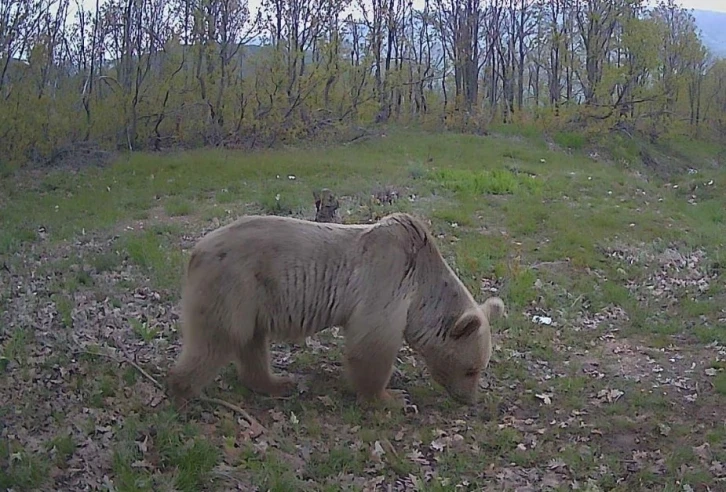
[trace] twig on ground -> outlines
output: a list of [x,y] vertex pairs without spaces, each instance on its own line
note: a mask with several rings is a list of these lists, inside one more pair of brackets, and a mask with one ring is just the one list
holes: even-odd
[[575,299],[572,303],[570,307],[572,310],[577,303],[583,299],[583,295],[579,295],[579,296],[575,298]]
[[541,268],[544,267],[551,267],[559,265],[568,264],[571,262],[568,259],[564,260],[548,261],[536,262],[530,265],[530,268],[535,269]]
[[160,390],[164,391],[164,386],[157,380],[141,367],[134,361],[126,359],[125,361],[132,366],[156,386]]
[[132,360],[127,357],[120,359],[113,355],[100,351],[96,352],[81,348],[73,352],[78,355],[79,353],[104,357],[119,364],[127,363],[133,367],[151,382],[157,389],[164,390],[164,386],[133,360]]
[[221,406],[226,408],[240,415],[252,426],[257,428],[263,432],[267,432],[267,429],[263,426],[252,416],[248,412],[242,408],[238,406],[221,399],[201,395],[197,398],[201,401]]
[[[152,376],[137,363],[128,357],[120,358],[110,354],[102,352],[94,352],[83,349],[75,351],[75,353],[82,353],[104,357],[120,364],[126,363],[132,366],[166,396],[165,391],[165,387],[156,379]],[[197,398],[201,401],[221,406],[226,408],[238,414],[248,421],[250,427],[255,427],[263,432],[267,432],[267,429],[263,426],[252,416],[245,410],[238,406],[218,398],[214,398],[201,395]]]

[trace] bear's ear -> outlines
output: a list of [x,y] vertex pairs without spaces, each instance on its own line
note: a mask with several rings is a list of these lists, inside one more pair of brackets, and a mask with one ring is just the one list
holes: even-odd
[[502,300],[498,297],[489,297],[484,303],[480,305],[480,307],[489,321],[502,317],[504,318],[508,318],[508,314],[506,312],[505,306]]
[[451,332],[451,336],[455,341],[469,336],[478,331],[481,326],[481,319],[475,312],[466,312],[458,319]]

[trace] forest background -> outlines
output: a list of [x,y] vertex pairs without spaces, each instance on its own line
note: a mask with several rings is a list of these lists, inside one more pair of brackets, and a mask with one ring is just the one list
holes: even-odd
[[613,153],[641,139],[652,142],[671,138],[726,139],[726,62],[719,54],[718,13],[699,13],[705,36],[693,13],[671,0],[650,6],[641,0],[424,0],[264,0],[253,10],[246,0],[95,0],[95,4],[66,0],[2,0],[0,9],[0,159],[6,168],[32,163],[47,164],[71,152],[208,147],[254,148],[303,141],[344,141],[355,139],[376,123],[485,134],[495,125],[514,124],[550,134],[564,147],[577,148],[592,140],[605,139]]

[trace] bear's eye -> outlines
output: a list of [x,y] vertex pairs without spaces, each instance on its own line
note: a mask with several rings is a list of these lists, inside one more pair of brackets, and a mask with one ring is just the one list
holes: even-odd
[[465,373],[466,377],[473,377],[477,376],[478,372],[478,370],[474,368],[475,369],[470,369]]

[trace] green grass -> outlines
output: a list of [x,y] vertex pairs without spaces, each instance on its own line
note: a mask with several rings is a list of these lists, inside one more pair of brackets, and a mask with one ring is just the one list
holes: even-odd
[[142,340],[146,342],[150,342],[159,335],[159,330],[148,326],[148,324],[135,319],[128,320],[135,334]]
[[28,332],[25,328],[18,328],[11,332],[4,331],[3,335],[5,339],[0,352],[5,359],[9,360],[13,360],[20,364],[24,363],[27,357],[27,346],[29,342],[28,337],[29,337]]
[[714,386],[716,391],[721,395],[726,396],[726,373],[721,373],[714,379]]
[[[324,148],[294,148],[247,153],[216,149],[168,154],[125,154],[106,168],[88,168],[74,174],[55,169],[39,180],[17,173],[0,179],[5,205],[0,211],[0,260],[16,275],[0,295],[0,307],[9,314],[0,319],[0,382],[0,396],[10,403],[0,410],[11,431],[54,423],[31,451],[16,441],[0,443],[0,488],[42,489],[66,473],[89,439],[98,446],[105,473],[119,490],[223,490],[258,487],[267,490],[336,490],[361,487],[380,476],[385,484],[415,479],[423,490],[502,488],[497,478],[536,472],[566,489],[575,481],[614,490],[673,489],[677,481],[719,487],[714,475],[693,449],[709,441],[715,459],[723,460],[725,373],[712,342],[725,343],[724,223],[726,171],[705,166],[695,175],[673,171],[716,156],[720,149],[677,140],[657,147],[610,136],[612,162],[597,162],[585,156],[594,140],[575,133],[558,133],[546,139],[533,127],[494,126],[490,137],[391,130],[385,139]],[[303,393],[288,399],[265,398],[241,387],[231,364],[206,392],[252,412],[268,431],[252,438],[243,418],[227,408],[194,402],[180,414],[127,358],[161,383],[177,348],[177,305],[188,248],[203,231],[247,212],[314,217],[313,192],[327,186],[338,195],[344,222],[368,222],[394,211],[407,211],[428,218],[442,252],[478,301],[492,294],[481,286],[496,286],[510,317],[492,323],[496,346],[479,404],[472,409],[455,404],[429,378],[420,360],[403,351],[392,383],[408,392],[416,409],[405,412],[360,408],[342,378],[342,341],[327,333],[320,335],[321,349],[275,347],[275,370],[294,372],[304,378]],[[671,155],[668,177],[651,172],[637,162],[640,148]],[[703,250],[699,265],[674,268],[667,263],[667,247],[686,255]],[[393,204],[378,205],[370,196],[389,184],[401,192]],[[70,397],[49,411],[46,403],[58,390],[57,385]],[[673,381],[699,383],[695,401]],[[645,463],[662,467],[631,469],[635,448]],[[160,295],[138,301],[141,286],[149,286]],[[533,323],[533,315],[551,316],[553,325]],[[624,392],[615,402],[604,396],[615,390]],[[112,347],[117,360],[100,354]],[[77,341],[89,344],[76,354]]]
[[76,449],[77,445],[72,436],[67,434],[60,434],[49,442],[47,446],[48,450],[55,456],[55,462],[57,466],[64,467],[67,461],[72,455]]
[[19,490],[38,490],[43,484],[47,484],[48,480],[49,461],[41,455],[27,452],[23,450],[21,446],[4,439],[0,442],[0,479],[0,487],[4,490],[12,488]]
[[584,148],[587,142],[585,136],[579,133],[573,132],[559,132],[554,135],[553,139],[556,144],[563,148],[576,150],[580,150]]
[[[195,428],[178,422],[176,416],[168,411],[140,419],[133,417],[125,422],[118,432],[119,436],[113,455],[113,468],[124,488],[139,487],[143,490],[154,490],[154,486],[160,486],[159,477],[154,477],[146,470],[135,465],[140,460],[154,458],[156,467],[171,474],[173,485],[177,490],[190,491],[198,490],[205,483],[209,473],[219,459],[220,451],[203,437],[197,436]],[[139,446],[136,437],[140,434],[144,436],[143,446]]]
[[456,169],[441,169],[430,173],[428,178],[443,188],[466,198],[487,195],[534,194],[538,193],[542,186],[534,177],[525,175],[517,175],[507,170],[497,169],[476,171]]
[[172,217],[177,216],[184,216],[191,215],[194,210],[193,203],[184,199],[173,197],[166,201],[164,205],[165,211],[168,215]]
[[184,255],[178,247],[173,244],[178,231],[175,227],[156,226],[150,230],[126,235],[120,244],[120,251],[124,252],[131,262],[141,268],[143,272],[151,277],[152,282],[156,287],[173,291],[178,289],[179,279],[184,267]]

